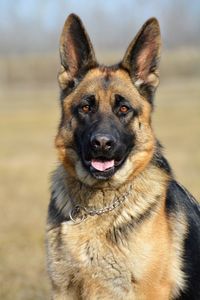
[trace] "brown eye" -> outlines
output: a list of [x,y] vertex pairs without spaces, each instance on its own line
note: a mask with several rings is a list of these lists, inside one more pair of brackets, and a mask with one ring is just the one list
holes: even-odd
[[83,107],[82,105],[82,110],[84,113],[88,113],[90,110],[90,106],[88,105],[84,105]]
[[119,111],[122,113],[127,113],[129,109],[127,106],[123,105],[119,108]]

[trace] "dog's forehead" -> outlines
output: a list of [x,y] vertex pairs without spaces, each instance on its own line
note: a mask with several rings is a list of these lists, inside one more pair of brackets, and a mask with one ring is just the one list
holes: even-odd
[[130,77],[126,71],[119,69],[115,69],[111,67],[101,67],[89,71],[85,77],[80,85],[81,92],[85,92],[89,94],[102,95],[106,95],[108,96],[114,93],[121,94],[130,99],[140,99],[141,97],[137,89],[134,85]]
[[90,73],[89,71],[85,79],[89,81],[94,82],[92,83],[100,88],[102,88],[105,90],[107,90],[116,86],[124,86],[131,83],[130,77],[128,75],[125,71],[117,69],[115,70],[114,68],[110,67],[102,67],[91,70]]

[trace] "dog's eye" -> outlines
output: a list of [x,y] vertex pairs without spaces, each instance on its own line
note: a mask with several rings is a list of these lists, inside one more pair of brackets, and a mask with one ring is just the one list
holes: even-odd
[[132,110],[131,105],[130,105],[128,100],[122,96],[118,94],[116,94],[115,97],[115,112],[118,116],[122,117],[129,113]]
[[92,113],[90,112],[95,112],[96,108],[95,97],[94,95],[85,95],[82,99],[78,107],[80,113],[85,114]]
[[91,111],[89,110],[91,110],[89,105],[85,105],[81,107],[82,112],[87,113]]
[[129,110],[129,109],[126,105],[122,105],[119,109],[119,112],[124,113],[124,114],[128,112]]

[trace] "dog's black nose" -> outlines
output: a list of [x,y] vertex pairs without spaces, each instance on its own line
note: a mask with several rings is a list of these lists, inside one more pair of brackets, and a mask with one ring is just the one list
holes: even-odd
[[108,134],[95,134],[97,135],[92,135],[90,140],[91,144],[93,150],[98,151],[100,151],[107,152],[113,149],[116,142],[114,137]]

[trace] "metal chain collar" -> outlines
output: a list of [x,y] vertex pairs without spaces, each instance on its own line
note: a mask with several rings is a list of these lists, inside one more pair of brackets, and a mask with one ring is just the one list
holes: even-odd
[[113,210],[125,201],[130,192],[127,192],[121,196],[117,197],[111,205],[98,209],[87,208],[83,206],[79,205],[77,205],[70,210],[69,215],[70,219],[75,223],[78,224],[85,220],[88,216],[98,216],[109,212]]

